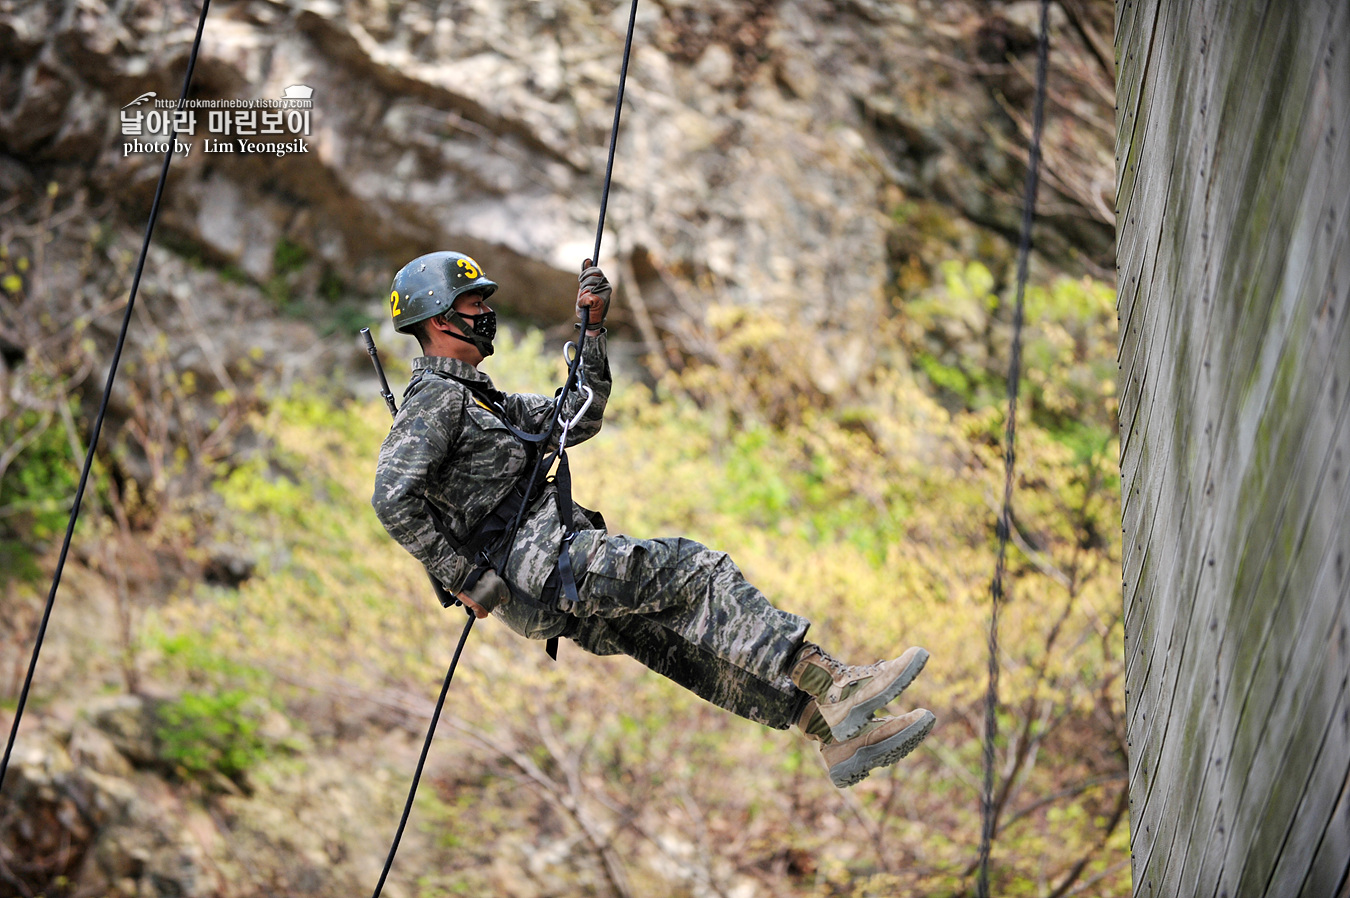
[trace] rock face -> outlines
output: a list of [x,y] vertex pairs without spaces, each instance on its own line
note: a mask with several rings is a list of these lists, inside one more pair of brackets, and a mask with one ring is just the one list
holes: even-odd
[[[783,304],[813,318],[865,328],[886,309],[882,300],[902,263],[891,236],[904,199],[932,200],[972,232],[1011,235],[1016,229],[1031,90],[1037,3],[649,0],[639,10],[603,256],[618,280],[629,270],[654,307],[671,310],[681,292],[747,304]],[[241,0],[212,6],[193,92],[202,99],[278,98],[289,85],[312,86],[314,106],[306,153],[220,153],[201,109],[187,155],[176,160],[162,225],[166,234],[263,285],[278,274],[279,248],[303,248],[309,289],[323,278],[369,297],[382,296],[394,267],[417,253],[454,245],[477,256],[506,287],[500,298],[507,310],[549,321],[567,316],[575,269],[592,245],[628,5],[580,0],[433,3]],[[97,0],[5,0],[0,5],[0,149],[30,169],[76,181],[120,203],[129,221],[142,221],[163,154],[126,152],[118,110],[148,90],[176,98],[195,25],[195,9]],[[1109,265],[1114,183],[1110,150],[1109,3],[1054,6],[1056,120],[1047,134],[1049,170],[1040,245],[1064,266]]]
[[55,886],[70,896],[153,895],[204,896],[219,894],[220,888],[201,841],[200,811],[187,806],[160,777],[138,770],[153,759],[153,707],[142,699],[126,696],[101,704],[64,734],[28,731],[18,742],[6,782],[5,803],[10,812],[0,827],[0,848],[7,861],[7,884],[31,895]]

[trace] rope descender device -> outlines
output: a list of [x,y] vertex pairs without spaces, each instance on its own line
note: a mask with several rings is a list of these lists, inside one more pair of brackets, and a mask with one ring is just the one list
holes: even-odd
[[[579,365],[576,370],[577,380],[574,388],[579,390],[586,396],[583,404],[571,418],[565,421],[560,420],[561,431],[557,450],[560,455],[565,451],[566,440],[569,433],[583,418],[591,406],[594,399],[594,390],[584,382],[584,377]],[[576,364],[576,360],[579,356],[579,350],[575,344],[569,341],[564,347],[563,352],[564,359],[570,366]],[[576,350],[576,356],[571,355],[570,350]]]

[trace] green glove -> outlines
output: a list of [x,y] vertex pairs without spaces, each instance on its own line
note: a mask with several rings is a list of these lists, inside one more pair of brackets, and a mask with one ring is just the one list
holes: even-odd
[[483,573],[473,587],[467,594],[471,599],[489,613],[502,604],[510,600],[511,596],[510,589],[506,582],[490,569]]

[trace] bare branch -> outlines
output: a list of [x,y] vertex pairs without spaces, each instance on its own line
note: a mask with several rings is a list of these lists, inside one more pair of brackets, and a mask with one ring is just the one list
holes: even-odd
[[1103,75],[1114,83],[1115,75],[1114,48],[1106,38],[1099,34],[1088,19],[1081,0],[1060,0],[1060,5],[1065,11],[1071,24],[1081,37],[1099,66]]
[[1048,805],[1053,804],[1066,798],[1071,798],[1102,785],[1126,780],[1126,775],[1123,771],[1089,779],[1041,798],[1027,806],[1020,809],[1007,818],[1000,827],[1000,831],[1007,829],[1019,820],[1035,812]]

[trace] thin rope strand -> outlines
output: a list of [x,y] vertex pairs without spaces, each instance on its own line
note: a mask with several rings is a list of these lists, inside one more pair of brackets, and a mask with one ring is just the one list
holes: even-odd
[[[620,120],[625,92],[626,80],[635,28],[638,0],[633,0],[631,7],[619,78],[615,109],[610,137],[606,170],[603,187],[592,260],[598,265],[617,143]],[[584,337],[584,327],[582,333]]]
[[383,869],[371,898],[379,898],[391,868],[409,817],[420,781],[453,676],[475,619],[473,611],[466,608],[468,617],[443,683],[430,723],[403,811]]
[[1008,408],[1005,429],[1005,479],[1002,509],[997,526],[998,550],[995,571],[991,587],[991,614],[988,638],[988,686],[985,699],[985,734],[983,750],[984,774],[981,804],[982,822],[977,889],[978,898],[989,898],[989,862],[997,815],[993,806],[995,749],[999,677],[999,650],[998,631],[1001,606],[1006,596],[1005,585],[1007,549],[1012,523],[1012,499],[1015,477],[1016,413],[1019,389],[1025,292],[1039,179],[1043,119],[1048,65],[1048,0],[1041,0],[1036,89],[1032,136],[1018,253],[1017,279],[1007,392]]
[[[85,459],[54,574],[2,761],[0,761],[0,790],[3,785],[62,576],[94,459],[117,371],[128,333],[132,314],[176,143],[176,125],[171,123],[168,145],[152,204],[121,327],[110,365],[101,401],[92,430]],[[187,97],[199,51],[209,8],[209,0],[203,0],[200,16],[177,108],[181,112]]]

